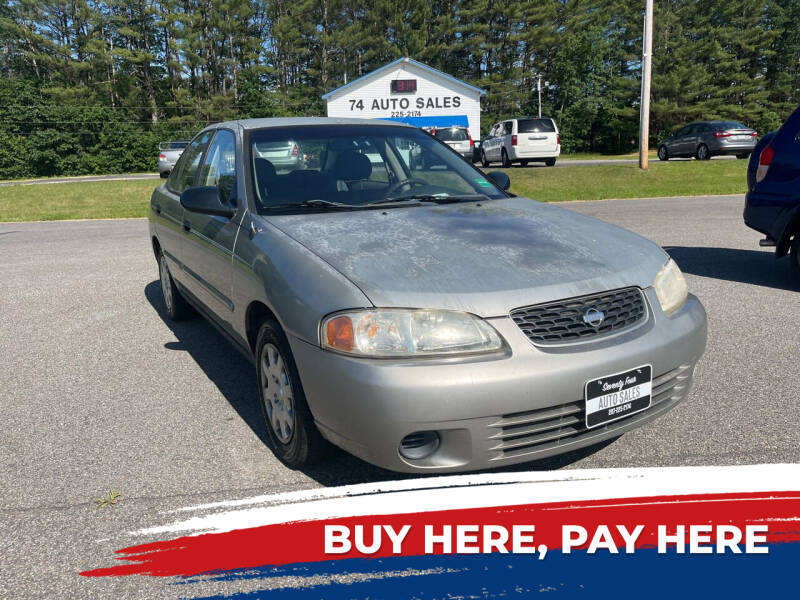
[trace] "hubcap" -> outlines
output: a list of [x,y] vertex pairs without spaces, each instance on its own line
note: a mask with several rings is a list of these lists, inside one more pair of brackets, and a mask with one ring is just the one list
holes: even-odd
[[162,294],[168,311],[172,309],[173,298],[172,297],[172,286],[168,269],[165,256],[161,255],[159,262],[160,281],[162,290]]
[[267,342],[262,350],[260,359],[261,375],[260,379],[262,400],[271,429],[281,443],[286,444],[291,440],[294,429],[294,414],[292,385],[282,356],[276,346]]

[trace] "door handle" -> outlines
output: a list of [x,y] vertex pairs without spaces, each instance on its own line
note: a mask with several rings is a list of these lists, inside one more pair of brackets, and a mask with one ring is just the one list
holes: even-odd
[[187,232],[191,230],[191,224],[188,220],[184,220],[183,223],[183,227],[184,231],[188,231]]

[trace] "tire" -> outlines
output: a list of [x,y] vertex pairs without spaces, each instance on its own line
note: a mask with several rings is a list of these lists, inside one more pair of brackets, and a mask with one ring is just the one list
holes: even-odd
[[178,289],[170,273],[166,258],[162,251],[158,255],[159,274],[160,284],[167,314],[170,319],[174,321],[178,321],[190,318],[196,314],[194,310],[186,300]]
[[737,154],[737,159],[743,160],[745,159],[749,159],[750,155],[750,153],[745,153],[741,154]]
[[503,168],[510,168],[511,166],[511,162],[504,148],[501,153],[501,163]]
[[486,157],[485,152],[481,150],[481,160],[480,160],[482,167],[486,168],[490,166],[490,164]]
[[163,171],[165,172],[160,172],[159,175],[161,179],[167,179],[170,173],[169,171]]
[[696,154],[696,158],[699,160],[710,160],[711,154],[708,148],[705,144],[700,144],[697,149]]
[[325,455],[329,448],[317,429],[306,401],[297,369],[287,338],[276,321],[268,319],[261,325],[256,344],[256,365],[260,404],[270,446],[276,456],[284,463],[293,468],[298,468],[314,463]]
[[790,259],[792,267],[796,277],[800,278],[800,231],[795,233],[792,243],[790,251]]
[[547,158],[549,159],[545,159],[545,164],[547,167],[551,167],[555,165],[556,163],[556,158]]
[[521,167],[527,167],[529,161],[527,160],[521,160],[520,163]]
[[658,156],[659,160],[664,161],[668,161],[669,159],[669,154],[667,148],[663,145],[658,148]]

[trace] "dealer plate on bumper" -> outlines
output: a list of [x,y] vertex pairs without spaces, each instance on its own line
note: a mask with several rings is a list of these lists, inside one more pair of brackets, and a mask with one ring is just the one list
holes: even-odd
[[587,382],[585,387],[586,409],[586,427],[591,428],[620,419],[649,408],[651,403],[652,385],[652,365],[644,365],[624,372],[606,376]]

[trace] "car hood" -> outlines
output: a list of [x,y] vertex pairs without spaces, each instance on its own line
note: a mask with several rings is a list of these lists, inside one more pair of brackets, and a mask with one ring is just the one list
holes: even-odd
[[440,308],[465,311],[485,317],[501,316],[518,307],[629,286],[649,287],[668,257],[665,252],[652,242],[619,227],[555,206],[517,197],[483,202],[440,205],[435,204],[361,211],[273,215],[263,217],[331,265],[361,289],[375,306]]

